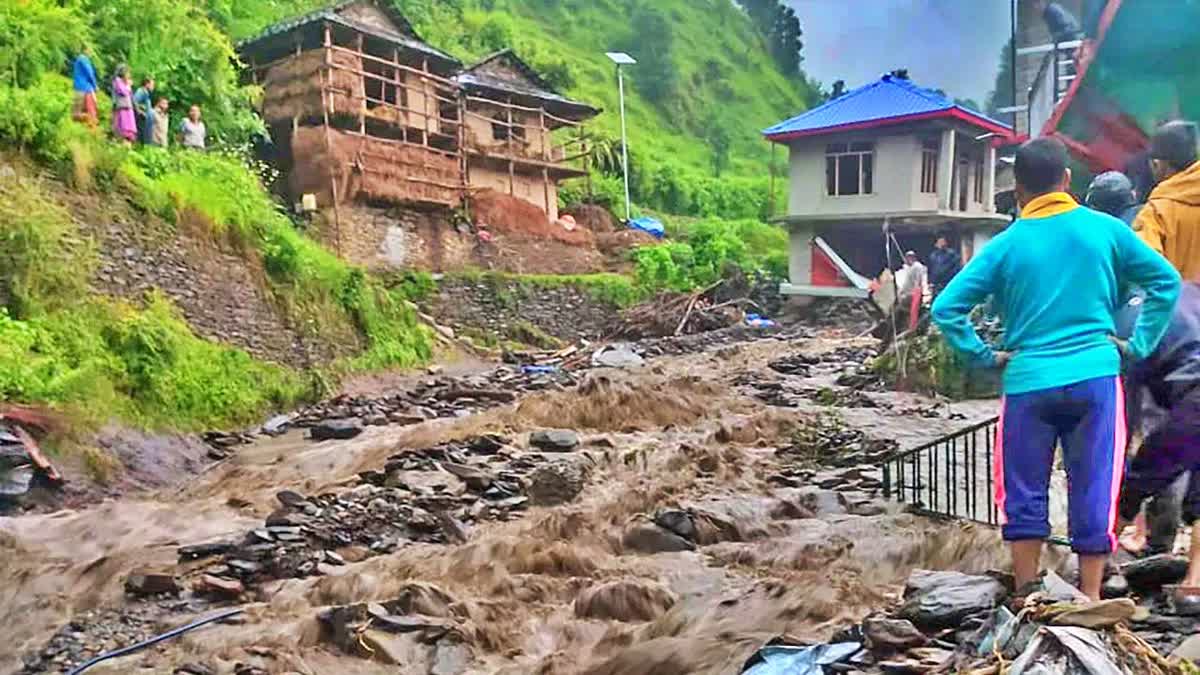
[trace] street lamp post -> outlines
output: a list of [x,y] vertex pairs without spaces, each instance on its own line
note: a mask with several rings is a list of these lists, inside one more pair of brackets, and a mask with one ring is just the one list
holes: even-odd
[[622,66],[636,64],[636,60],[628,54],[621,52],[607,52],[607,57],[615,63],[617,67],[621,123],[622,145],[622,155],[626,220],[627,224],[631,219],[631,206],[629,182],[628,148]]

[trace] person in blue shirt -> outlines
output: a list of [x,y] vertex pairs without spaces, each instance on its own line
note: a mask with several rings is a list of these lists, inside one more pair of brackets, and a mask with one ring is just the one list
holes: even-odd
[[156,122],[153,95],[155,88],[155,80],[151,77],[145,77],[141,85],[135,92],[133,96],[133,102],[135,113],[137,117],[138,135],[139,142],[145,145],[153,145],[154,127]]
[[[1037,582],[1043,541],[1049,535],[1048,492],[1055,448],[1061,442],[1069,481],[1069,526],[1072,548],[1080,557],[1081,591],[1098,600],[1105,564],[1116,545],[1117,501],[1122,479],[1126,438],[1124,394],[1119,376],[1123,353],[1136,360],[1149,356],[1164,333],[1180,291],[1180,276],[1165,259],[1147,246],[1120,220],[1079,205],[1065,190],[1070,181],[1065,145],[1054,138],[1037,138],[1022,145],[1016,153],[1015,176],[1020,218],[979,251],[933,304],[932,316],[950,346],[977,366],[1003,368],[1003,399],[995,453],[995,495],[1004,539],[1011,544],[1015,580],[1020,588]],[[969,319],[969,313],[991,296],[1004,325],[1004,346],[998,352],[980,339]],[[1135,285],[1144,290],[1143,310],[1127,343],[1116,338],[1114,318],[1121,304],[1120,289]]]
[[75,94],[75,105],[74,116],[76,120],[94,127],[98,124],[98,111],[96,95],[97,85],[97,78],[95,69],[88,55],[89,48],[84,46],[73,62],[73,87]]

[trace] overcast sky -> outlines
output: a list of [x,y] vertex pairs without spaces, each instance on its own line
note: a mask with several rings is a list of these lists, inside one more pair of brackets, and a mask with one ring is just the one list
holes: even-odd
[[953,97],[973,99],[982,105],[994,82],[1001,52],[1010,35],[1010,0],[786,0],[796,9],[804,34],[804,71],[827,87],[834,81],[842,78],[851,89],[866,83],[893,69],[907,67],[914,82],[926,87],[943,89]]

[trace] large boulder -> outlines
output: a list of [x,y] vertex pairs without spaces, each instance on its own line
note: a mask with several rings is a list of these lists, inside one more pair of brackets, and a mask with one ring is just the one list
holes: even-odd
[[310,438],[315,441],[336,440],[347,440],[357,437],[364,429],[359,419],[336,419],[321,422],[310,429]]
[[530,445],[545,452],[568,452],[577,448],[581,443],[578,435],[575,431],[558,429],[559,430],[545,430],[533,432],[530,436],[529,441]]
[[590,464],[582,457],[571,456],[560,460],[545,463],[537,467],[530,475],[528,493],[534,505],[541,506],[556,506],[570,502],[577,498],[585,486],[590,473]]
[[1006,594],[1005,586],[993,577],[969,575],[957,572],[917,570],[908,579],[904,593],[904,601],[899,616],[924,629],[938,629],[955,627],[966,617],[993,609],[1002,601]]

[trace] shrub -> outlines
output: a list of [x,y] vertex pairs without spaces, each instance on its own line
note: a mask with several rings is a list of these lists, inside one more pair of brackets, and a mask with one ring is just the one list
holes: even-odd
[[10,0],[0,12],[0,86],[30,87],[37,83],[45,73],[60,71],[81,47],[91,41],[90,30],[77,13],[50,0],[20,0],[14,3]]

